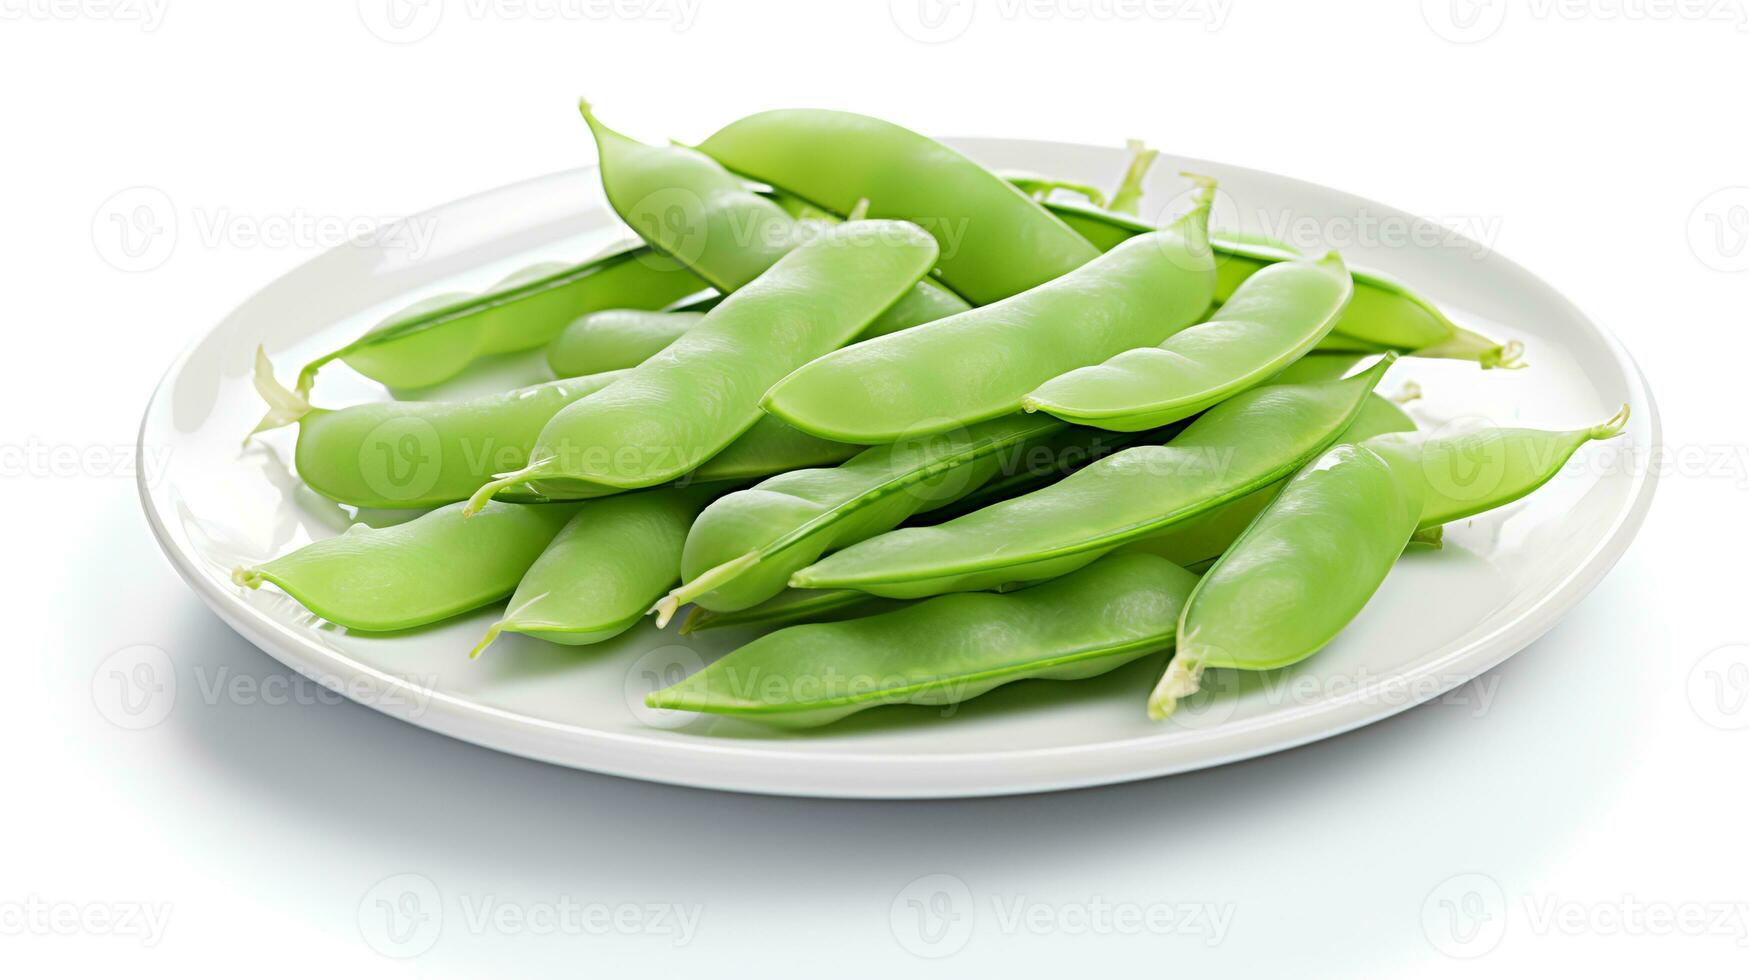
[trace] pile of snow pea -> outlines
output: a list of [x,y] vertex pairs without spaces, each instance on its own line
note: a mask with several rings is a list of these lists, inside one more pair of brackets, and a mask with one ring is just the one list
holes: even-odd
[[[1627,414],[1575,431],[1506,428],[1430,436],[1376,386],[1397,357],[1454,357],[1490,369],[1519,367],[1519,350],[1460,327],[1400,282],[1253,235],[1209,231],[1214,181],[1189,174],[1188,210],[1159,227],[1136,217],[1141,185],[1155,154],[1138,146],[1114,194],[1044,175],[994,172],[938,142],[885,121],[827,109],[768,111],[733,122],[696,146],[642,144],[606,127],[584,103],[607,200],[640,240],[577,264],[530,267],[480,294],[430,297],[304,367],[288,388],[258,351],[255,382],[269,409],[257,431],[296,424],[296,472],[314,491],[348,506],[426,511],[389,527],[363,525],[233,574],[240,587],[271,583],[329,622],[367,633],[417,628],[509,599],[473,654],[507,631],[571,646],[604,642],[653,615],[660,628],[690,605],[680,631],[744,629],[750,642],[648,698],[650,706],[812,727],[882,704],[953,704],[1020,678],[1090,678],[1147,655],[1170,652],[1157,687],[1136,697],[1158,719],[1196,691],[1206,668],[1267,671],[1310,658],[1357,615],[1411,544],[1439,545],[1442,526],[1522,498],[1552,478],[1583,444],[1618,433]],[[310,403],[318,372],[337,361],[393,390],[420,389],[455,378],[485,357],[544,348],[556,381],[464,401],[392,400],[329,410]],[[1441,478],[1487,459],[1489,480]]]

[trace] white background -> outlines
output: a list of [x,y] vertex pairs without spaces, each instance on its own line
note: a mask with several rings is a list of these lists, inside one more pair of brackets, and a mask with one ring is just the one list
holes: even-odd
[[[622,5],[431,0],[388,17],[386,0],[292,3],[0,0],[0,272],[6,321],[0,420],[8,661],[0,708],[7,790],[0,814],[0,969],[12,976],[83,972],[190,976],[242,968],[271,976],[398,968],[449,974],[948,975],[1549,975],[1738,975],[1748,959],[1749,641],[1744,588],[1749,262],[1749,12],[1741,2],[1266,2],[771,2],[623,0]],[[592,158],[572,101],[584,93],[639,137],[695,139],[745,112],[800,103],[866,111],[926,132],[1108,143],[1139,136],[1171,152],[1294,174],[1458,225],[1559,287],[1629,345],[1660,398],[1672,459],[1645,530],[1613,574],[1551,634],[1453,698],[1311,747],[1212,771],[1099,790],[967,803],[845,803],[757,798],[647,785],[501,757],[323,697],[212,617],[158,554],[139,512],[127,456],[149,391],[171,357],[256,288],[336,241],[308,220],[375,222]],[[104,658],[139,643],[164,649],[182,677],[241,677],[266,685],[261,696],[185,696],[148,729],[118,728],[93,703]],[[141,261],[122,253],[113,195],[140,186],[169,198],[177,226]],[[536,934],[563,902],[607,904],[621,915],[602,932]],[[386,937],[379,902],[412,883],[440,913]],[[1214,912],[1135,934],[1113,931],[1106,910]],[[147,909],[168,921],[144,937],[102,920]],[[653,906],[701,916],[685,937],[646,917]],[[948,913],[926,937],[911,899]],[[532,919],[476,919],[482,907]]]

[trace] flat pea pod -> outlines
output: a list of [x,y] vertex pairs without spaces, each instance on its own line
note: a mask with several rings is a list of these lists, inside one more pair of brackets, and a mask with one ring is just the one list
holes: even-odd
[[538,492],[561,493],[567,480],[631,489],[670,481],[714,456],[760,420],[759,396],[785,374],[846,342],[914,285],[936,259],[935,241],[912,224],[861,220],[837,226],[781,257],[765,274],[730,295],[673,344],[600,391],[561,410],[542,430],[528,466],[483,485],[469,503],[475,509],[500,489],[529,481]]
[[800,431],[772,416],[762,416],[751,428],[722,451],[699,466],[692,474],[692,479],[702,482],[735,481],[759,479],[794,470],[837,465],[863,451],[864,446],[826,440]]
[[703,319],[703,312],[673,312],[630,310],[605,310],[586,314],[573,321],[547,346],[545,359],[556,377],[564,378],[634,367],[662,350]]
[[1019,411],[1024,396],[1045,381],[1075,367],[1096,364],[1127,349],[1153,345],[1196,321],[1209,305],[1214,275],[1206,247],[1206,225],[1213,196],[1213,182],[1200,180],[1196,207],[1166,230],[1139,237],[1054,280],[1019,295],[911,330],[870,340],[811,361],[775,385],[765,397],[764,408],[798,428],[824,438],[863,443],[890,442],[905,435],[966,425]]
[[794,626],[759,637],[675,685],[646,696],[651,707],[729,715],[783,727],[808,727],[830,723],[862,710],[888,704],[958,704],[1008,682],[1031,678],[1074,680],[1100,675],[1147,654],[1171,647],[1180,612],[1197,579],[1188,572],[1150,554],[1112,555],[1073,574],[1016,593],[943,596],[886,613],[839,622]]
[[1374,367],[1349,379],[1308,385],[1272,385],[1251,389],[1207,411],[1164,446],[1139,446],[1115,453],[1052,485],[933,527],[902,529],[850,546],[796,573],[789,584],[798,588],[853,588],[896,599],[1001,587],[1063,575],[1130,541],[1142,538],[1280,480],[1334,442],[1356,417],[1392,358],[1389,354]]
[[477,656],[503,632],[517,632],[564,645],[594,644],[615,637],[643,620],[653,602],[679,580],[681,553],[689,525],[703,507],[724,490],[720,487],[694,486],[641,491],[582,504],[524,575],[510,599],[505,615],[491,626],[469,656]]
[[655,607],[662,627],[681,605],[691,601],[706,609],[722,612],[747,608],[782,593],[791,575],[827,552],[889,530],[918,513],[952,502],[995,474],[1002,450],[1046,438],[1067,426],[1058,420],[1013,416],[975,425],[965,430],[869,448],[838,467],[787,472],[717,500],[705,509],[687,536],[683,568],[685,585],[673,591]]
[[[1484,368],[1521,368],[1522,345],[1516,342],[1500,344],[1455,324],[1434,305],[1388,275],[1371,270],[1351,269],[1354,293],[1346,309],[1321,344],[1327,348],[1379,353],[1390,349],[1406,354],[1474,361]],[[1246,279],[1268,266],[1302,257],[1297,249],[1261,234],[1219,230],[1209,236],[1217,271],[1215,301],[1226,302]],[[1049,201],[1045,206],[1100,249],[1108,250],[1135,236],[1153,231],[1153,226],[1136,218],[1075,202]]]
[[766,111],[731,123],[703,141],[697,148],[734,172],[763,181],[834,213],[845,214],[866,199],[869,217],[906,219],[923,225],[941,244],[940,278],[955,292],[980,307],[1048,282],[1096,258],[1097,250],[1023,192],[953,149],[892,123],[847,112],[801,109]]
[[357,524],[338,536],[317,541],[258,566],[236,569],[231,576],[235,584],[253,589],[272,582],[322,619],[359,631],[392,631],[430,624],[506,598],[580,504],[521,504],[494,502],[466,520],[459,503],[439,508],[408,522],[380,529]]
[[300,371],[294,386],[305,397],[312,391],[319,369],[336,360],[391,388],[422,389],[453,378],[480,357],[537,348],[546,344],[569,322],[585,312],[614,308],[659,309],[704,289],[706,284],[687,270],[647,262],[648,250],[626,245],[601,257],[577,264],[544,263],[513,274],[479,294],[449,294],[422,300],[391,316],[354,341],[310,361]]
[[682,635],[724,628],[773,627],[805,622],[824,621],[854,617],[898,607],[901,603],[854,590],[809,590],[787,589],[772,598],[745,609],[718,613],[694,605],[679,629]]
[[1600,425],[1569,431],[1504,429],[1429,438],[1395,432],[1337,445],[1300,471],[1211,568],[1186,607],[1179,629],[1179,651],[1150,697],[1147,710],[1155,719],[1169,715],[1178,701],[1196,691],[1207,666],[1265,671],[1294,664],[1318,652],[1361,611],[1412,537],[1524,497],[1546,483],[1585,442],[1617,436],[1629,415],[1625,408]]
[[[686,267],[720,291],[730,293],[753,281],[794,248],[820,233],[821,221],[798,221],[779,199],[758,193],[716,161],[694,149],[675,145],[653,146],[638,142],[603,125],[584,101],[579,108],[596,142],[603,185],[609,202],[624,221],[661,254]],[[970,308],[964,300],[933,284],[921,281],[866,326],[870,335],[888,333]]]
[[1158,720],[1171,714],[1178,701],[1198,691],[1205,667],[1265,670],[1295,664],[1324,646],[1358,614],[1385,578],[1417,529],[1426,493],[1414,453],[1369,442],[1337,444],[1300,471],[1205,575],[1183,609],[1176,654],[1147,702],[1149,716]]
[[1211,320],[1177,332],[1157,346],[1124,351],[1101,364],[1073,370],[1044,383],[1024,398],[1021,405],[1027,412],[1042,411],[1074,423],[1122,431],[1139,431],[1186,418],[1273,376],[1306,353],[1327,334],[1352,295],[1352,281],[1340,257],[1333,251],[1320,260],[1288,260],[1261,270],[1238,288]]
[[[1174,524],[1159,534],[1137,540],[1123,546],[1123,550],[1138,550],[1157,555],[1194,570],[1216,559],[1232,545],[1262,510],[1269,505],[1287,482],[1285,478],[1241,497]],[[1381,434],[1415,432],[1415,423],[1391,400],[1374,393],[1369,395],[1357,417],[1342,433],[1339,442],[1358,442]],[[1308,370],[1301,372],[1315,378],[1314,372]]]
[[1522,498],[1550,481],[1582,446],[1591,441],[1611,439],[1623,430],[1630,414],[1626,405],[1615,416],[1594,426],[1565,431],[1496,427],[1431,438],[1401,437],[1415,444],[1426,488],[1425,503],[1419,527],[1426,528],[1462,520]]
[[999,473],[963,497],[930,513],[933,524],[958,517],[997,502],[1019,496],[1055,482],[1095,461],[1123,449],[1145,442],[1160,442],[1174,434],[1176,430],[1166,429],[1135,433],[1116,433],[1099,429],[1071,426],[1043,440],[1027,443],[1016,452],[1006,453]]
[[313,491],[343,504],[374,508],[423,508],[464,500],[495,473],[525,465],[540,430],[560,409],[605,387],[623,375],[623,371],[565,379],[461,401],[398,401],[369,403],[336,410],[314,408],[300,393],[283,388],[275,380],[265,354],[258,349],[255,378],[257,389],[272,407],[268,427],[296,423],[299,428],[294,455],[298,475]]

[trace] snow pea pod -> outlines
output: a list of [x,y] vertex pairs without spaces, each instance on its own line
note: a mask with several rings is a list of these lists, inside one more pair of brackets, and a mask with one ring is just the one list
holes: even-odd
[[[595,139],[603,185],[608,199],[622,219],[659,252],[686,267],[725,294],[741,288],[769,269],[781,257],[820,232],[822,222],[797,220],[782,202],[756,192],[716,161],[694,149],[675,145],[653,146],[635,141],[603,125],[584,101],[579,108]],[[968,309],[966,301],[934,284],[920,280],[910,292],[867,325],[868,334],[881,335]]]
[[1388,355],[1374,367],[1349,379],[1308,385],[1271,385],[1252,389],[1210,409],[1164,446],[1139,446],[1113,454],[1052,485],[934,527],[902,529],[851,546],[795,573],[789,584],[799,588],[852,588],[897,598],[993,588],[1054,577],[1085,565],[1120,545],[1158,533],[1173,524],[1250,493],[1287,476],[1336,440],[1356,417],[1393,357]]
[[681,553],[690,523],[711,499],[724,491],[720,487],[696,486],[635,492],[582,505],[523,576],[509,602],[505,615],[491,626],[469,656],[477,656],[503,632],[515,632],[566,645],[583,645],[605,641],[632,627],[646,615],[652,603],[679,580]]
[[[1161,533],[1126,544],[1123,550],[1139,550],[1158,555],[1193,570],[1219,557],[1275,498],[1288,480],[1284,478],[1241,497],[1174,524]],[[1415,423],[1390,399],[1374,393],[1368,396],[1358,415],[1339,438],[1338,442],[1359,442],[1376,435],[1415,432]]]
[[718,613],[694,605],[679,629],[682,635],[722,628],[769,627],[848,618],[899,607],[903,603],[854,590],[809,590],[787,589],[772,598],[745,609]]
[[1147,701],[1151,718],[1169,716],[1178,701],[1198,690],[1202,673],[1208,666],[1266,671],[1300,662],[1326,645],[1364,608],[1412,536],[1525,497],[1548,481],[1585,442],[1617,436],[1627,420],[1627,406],[1600,425],[1574,430],[1497,429],[1446,437],[1387,434],[1337,445],[1301,470],[1211,568],[1186,606],[1179,628],[1179,651]]
[[606,310],[587,314],[573,321],[547,346],[546,360],[556,377],[564,378],[634,367],[665,348],[703,318],[702,312],[671,312],[628,310]]
[[[1455,324],[1434,305],[1384,273],[1352,268],[1353,297],[1322,345],[1334,349],[1350,349],[1372,353],[1394,350],[1404,354],[1475,361],[1484,368],[1518,368],[1523,346],[1515,342],[1500,344]],[[1219,230],[1209,236],[1217,271],[1215,301],[1226,302],[1244,281],[1265,267],[1302,257],[1298,251],[1265,235]],[[1076,202],[1048,201],[1045,206],[1100,249],[1108,250],[1135,236],[1153,231],[1153,226],[1136,218]]]
[[273,583],[318,616],[354,630],[390,631],[430,624],[510,596],[525,573],[580,505],[492,503],[470,519],[464,519],[460,503],[443,507],[402,524],[376,529],[359,523],[336,537],[320,540],[258,566],[235,569],[232,576],[234,584],[256,590],[264,582]]
[[912,330],[870,340],[816,359],[778,382],[765,397],[764,408],[798,428],[824,438],[867,443],[890,442],[905,434],[947,429],[1017,412],[1025,395],[1041,383],[1075,367],[1096,364],[1124,350],[1156,344],[1200,318],[1212,297],[1213,273],[1206,245],[1206,229],[1214,184],[1200,178],[1195,207],[1166,230],[1139,237],[1050,282],[1013,297]]
[[995,473],[1001,450],[1040,440],[1067,427],[1058,420],[1013,416],[975,425],[969,429],[869,448],[838,467],[788,472],[722,498],[707,507],[687,535],[683,568],[685,584],[657,603],[658,626],[664,626],[679,606],[690,601],[713,611],[741,610],[782,593],[791,575],[829,551],[892,529],[915,514],[949,503],[973,489]]
[[950,148],[897,125],[849,112],[804,109],[767,111],[733,122],[704,140],[697,148],[733,171],[765,182],[834,213],[847,214],[861,199],[869,202],[869,217],[913,220],[935,235],[941,247],[940,278],[955,292],[981,307],[1056,278],[1096,258],[1097,250],[1019,189]]
[[1596,425],[1568,431],[1492,427],[1465,433],[1430,438],[1398,437],[1398,441],[1414,443],[1426,485],[1425,503],[1420,522],[1422,528],[1454,522],[1493,509],[1526,496],[1555,477],[1577,450],[1590,441],[1611,439],[1623,430],[1630,414],[1626,404],[1614,417]]
[[294,456],[298,475],[312,490],[343,504],[379,508],[426,508],[465,499],[496,472],[525,465],[540,430],[560,409],[607,386],[625,373],[615,372],[565,379],[461,401],[400,401],[369,403],[336,410],[314,408],[303,396],[276,383],[265,354],[258,349],[255,378],[257,389],[273,408],[263,425],[268,427],[296,423],[299,429]]
[[1242,284],[1211,320],[1176,333],[1157,346],[1124,351],[1101,364],[1073,370],[1044,383],[1024,398],[1021,405],[1028,412],[1041,410],[1071,422],[1122,431],[1138,431],[1185,418],[1273,376],[1308,351],[1327,334],[1352,295],[1352,281],[1338,254],[1331,252],[1321,260],[1289,260],[1264,269]]
[[1188,572],[1152,555],[1112,555],[1063,578],[1007,595],[975,594],[944,596],[869,617],[785,628],[752,641],[675,685],[647,695],[651,707],[730,715],[784,727],[824,725],[864,709],[891,704],[947,705],[974,698],[1004,683],[1029,678],[1072,680],[1093,677],[1172,644],[1179,614],[1197,579]]
[[935,241],[915,226],[903,222],[859,221],[837,226],[786,254],[759,278],[726,297],[704,320],[667,348],[600,391],[561,410],[542,430],[527,466],[483,485],[469,501],[474,510],[501,489],[528,481],[538,492],[561,493],[567,480],[632,489],[678,478],[714,455],[759,421],[759,396],[787,372],[845,343],[913,286],[935,260]]
[[647,250],[626,245],[597,258],[577,264],[545,263],[521,270],[480,294],[448,294],[422,300],[391,316],[354,341],[310,361],[300,371],[294,387],[307,397],[321,368],[336,360],[391,388],[421,389],[452,378],[479,357],[537,348],[549,342],[568,322],[589,311],[616,308],[659,309],[704,289],[705,283],[687,270],[647,262]]
[[771,416],[762,416],[750,429],[727,447],[694,470],[691,478],[701,482],[754,480],[795,470],[837,465],[863,451],[865,446],[829,441],[802,432]]
[[1361,609],[1376,591],[1417,529],[1427,487],[1412,452],[1368,441],[1335,445],[1291,479],[1271,504],[1206,574],[1185,606],[1178,630],[1178,650],[1147,702],[1150,718],[1168,717],[1178,701],[1198,691],[1205,667],[1267,670],[1298,662],[1327,644]]

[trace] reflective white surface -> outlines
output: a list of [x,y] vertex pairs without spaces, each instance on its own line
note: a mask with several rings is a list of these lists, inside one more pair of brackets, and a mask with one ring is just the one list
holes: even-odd
[[[602,205],[593,170],[567,172],[488,192],[407,220],[433,236],[415,257],[396,247],[343,246],[295,270],[243,304],[171,367],[141,426],[141,455],[166,458],[166,470],[141,488],[151,523],[181,574],[229,624],[283,662],[384,712],[482,745],[580,768],[698,786],[801,795],[888,797],[987,795],[1098,784],[1194,769],[1298,745],[1383,718],[1460,685],[1533,641],[1597,583],[1626,547],[1651,501],[1653,472],[1633,464],[1658,446],[1657,409],[1626,352],[1561,296],[1493,251],[1378,204],[1285,178],[1196,160],[1161,159],[1141,212],[1150,218],[1173,210],[1180,169],[1220,179],[1219,225],[1275,233],[1307,248],[1334,239],[1350,262],[1405,278],[1470,328],[1524,342],[1528,370],[1481,372],[1471,364],[1413,359],[1400,363],[1381,386],[1387,393],[1412,379],[1426,394],[1410,408],[1424,428],[1489,424],[1571,428],[1599,422],[1627,402],[1635,413],[1621,438],[1583,449],[1573,465],[1531,498],[1450,528],[1442,552],[1408,554],[1361,616],[1333,645],[1297,667],[1254,677],[1211,672],[1209,691],[1164,725],[1148,722],[1140,706],[1161,659],[1153,656],[1091,682],[1021,682],[948,711],[886,707],[811,733],[774,733],[747,723],[645,710],[641,695],[728,650],[743,634],[686,639],[645,626],[603,645],[570,649],[512,637],[471,663],[465,653],[495,614],[493,609],[394,637],[365,637],[323,624],[272,588],[250,593],[231,584],[228,572],[344,529],[351,515],[302,488],[288,468],[289,430],[240,453],[236,442],[261,412],[246,373],[255,344],[264,343],[283,376],[420,295],[481,287],[534,260],[586,258],[625,235]],[[1117,149],[996,139],[961,142],[981,162],[1110,184],[1124,163]],[[540,377],[537,357],[506,358],[433,397]],[[338,364],[323,373],[314,401],[333,406],[383,394]]]

